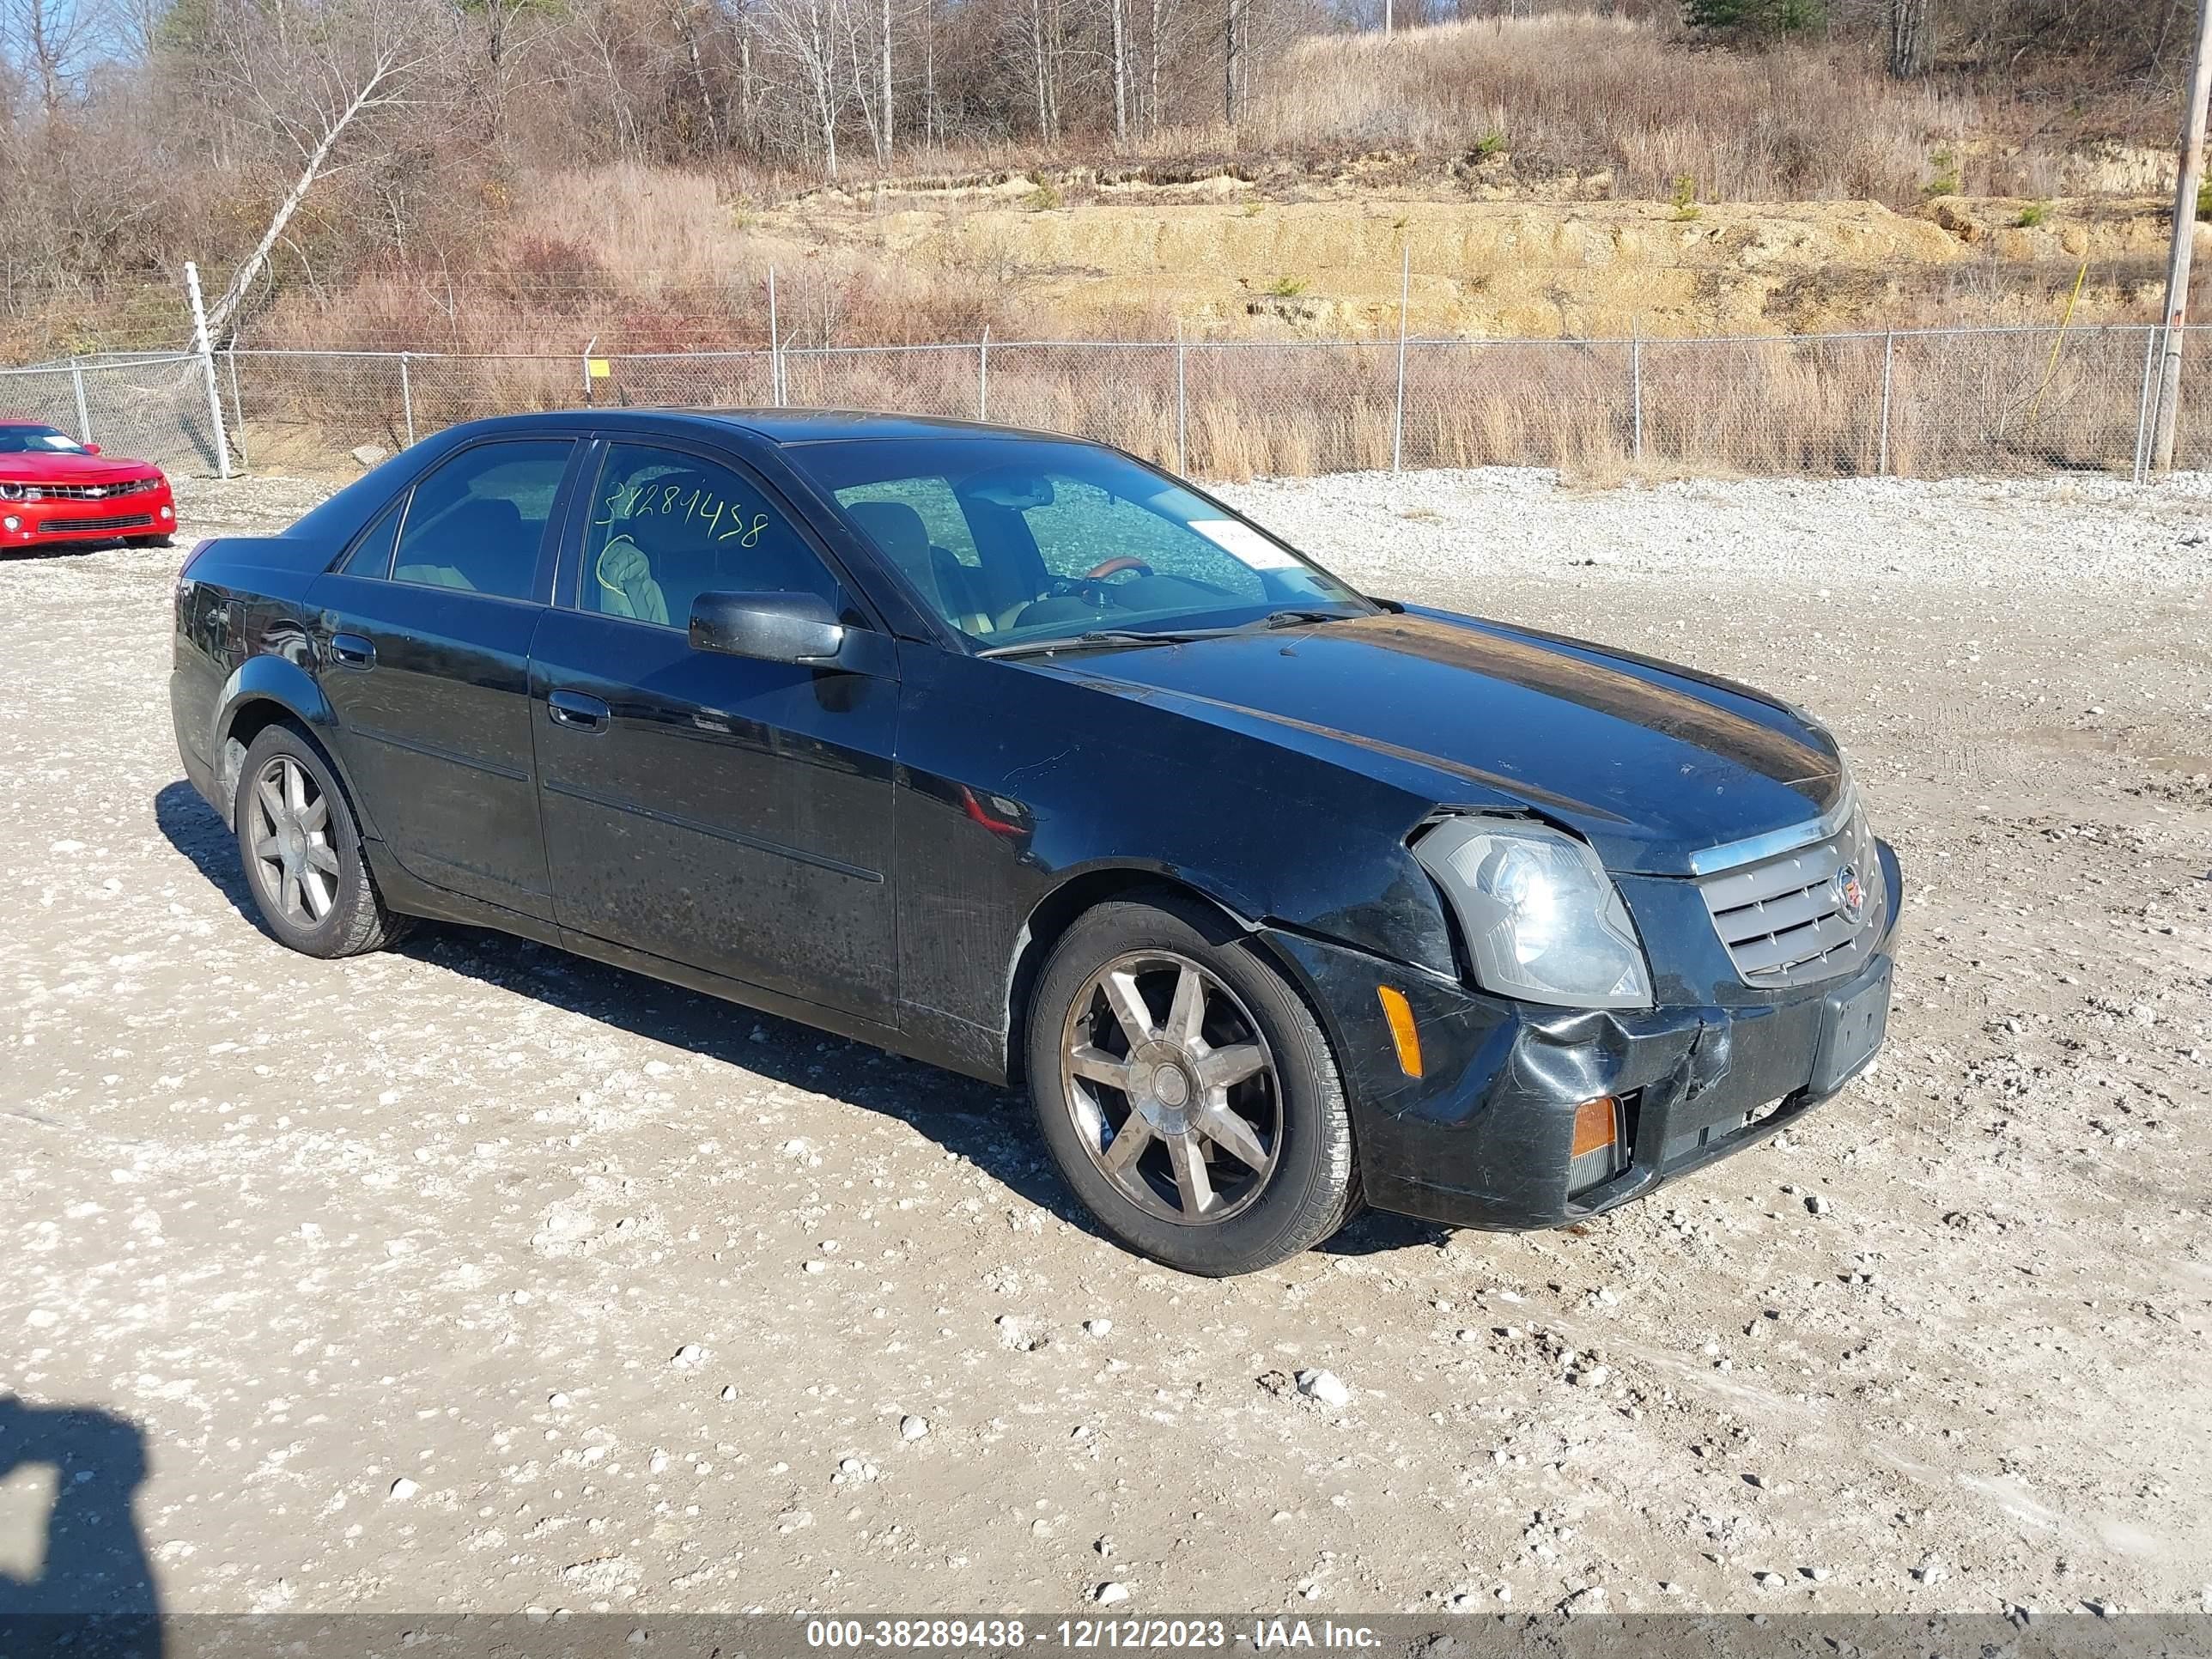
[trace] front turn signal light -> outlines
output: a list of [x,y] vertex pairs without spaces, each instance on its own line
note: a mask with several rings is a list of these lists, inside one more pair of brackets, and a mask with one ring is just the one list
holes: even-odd
[[1403,993],[1390,986],[1377,987],[1378,999],[1391,1034],[1401,1072],[1410,1079],[1419,1079],[1425,1073],[1419,1033],[1408,1001]]
[[1614,1097],[1604,1096],[1584,1101],[1577,1109],[1574,1118],[1568,1186],[1571,1196],[1601,1184],[1617,1173],[1623,1160],[1621,1155],[1619,1103]]

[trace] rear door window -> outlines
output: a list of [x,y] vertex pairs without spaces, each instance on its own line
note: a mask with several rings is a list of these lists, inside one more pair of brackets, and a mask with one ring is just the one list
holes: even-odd
[[390,507],[357,538],[337,568],[342,573],[359,577],[382,580],[390,574],[398,535],[406,501],[404,495]]
[[407,509],[392,571],[393,580],[512,599],[529,599],[533,594],[544,533],[573,447],[569,440],[525,440],[475,445],[447,460],[416,484]]

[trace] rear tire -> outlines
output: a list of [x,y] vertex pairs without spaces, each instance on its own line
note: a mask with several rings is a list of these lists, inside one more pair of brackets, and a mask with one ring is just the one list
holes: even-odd
[[307,955],[332,959],[383,948],[403,937],[409,923],[386,908],[368,869],[350,805],[328,761],[303,732],[288,724],[274,724],[256,737],[241,764],[234,817],[246,882],[265,927],[279,942]]
[[1217,915],[1177,894],[1160,890],[1103,903],[1079,918],[1054,948],[1038,980],[1026,1030],[1027,1079],[1042,1137],[1069,1186],[1109,1235],[1131,1249],[1189,1273],[1219,1278],[1261,1270],[1302,1253],[1334,1235],[1360,1207],[1355,1152],[1340,1073],[1325,1034],[1299,994],[1267,959]]

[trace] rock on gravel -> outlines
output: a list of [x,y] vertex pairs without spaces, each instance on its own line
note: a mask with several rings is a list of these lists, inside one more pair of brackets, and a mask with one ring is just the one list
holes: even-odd
[[1350,1388],[1332,1372],[1326,1370],[1304,1370],[1297,1374],[1297,1385],[1299,1392],[1329,1407],[1340,1407],[1348,1404],[1352,1395]]

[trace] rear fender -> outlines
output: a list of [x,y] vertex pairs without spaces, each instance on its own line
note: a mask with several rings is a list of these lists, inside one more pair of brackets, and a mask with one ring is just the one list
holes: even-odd
[[240,769],[250,739],[269,720],[260,711],[270,705],[307,729],[339,777],[363,836],[380,839],[363,798],[345,774],[333,738],[339,727],[334,713],[317,682],[296,663],[283,657],[258,653],[247,658],[229,675],[218,700],[213,743],[208,752],[213,756],[218,809],[227,824],[233,824]]

